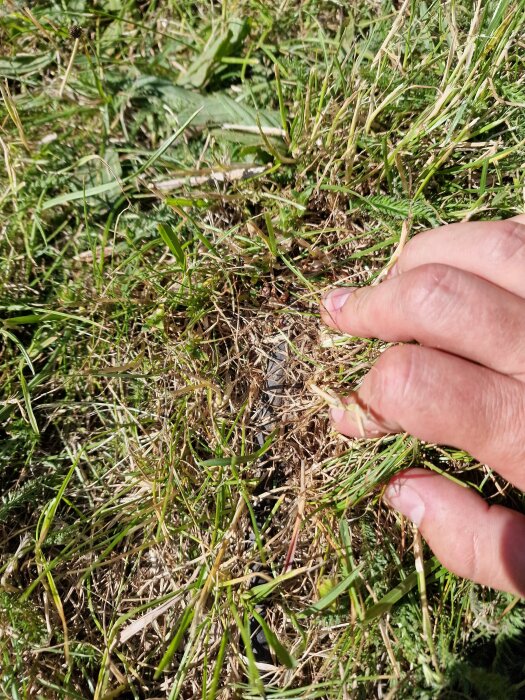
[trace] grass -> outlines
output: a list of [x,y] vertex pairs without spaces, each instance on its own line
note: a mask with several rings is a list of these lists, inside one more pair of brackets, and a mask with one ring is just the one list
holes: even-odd
[[[523,509],[523,497],[461,451],[424,444],[405,434],[376,441],[349,441],[330,431],[321,392],[342,391],[359,381],[381,349],[380,343],[330,335],[319,324],[317,305],[323,290],[336,283],[367,284],[387,265],[404,226],[413,234],[448,221],[509,216],[524,211],[523,166],[525,151],[524,2],[382,2],[346,3],[294,0],[213,2],[40,0],[29,5],[8,0],[0,9],[0,142],[5,168],[0,174],[1,436],[0,687],[4,697],[102,698],[520,698],[524,688],[522,603],[455,577],[435,562],[408,525],[382,505],[381,490],[389,476],[410,463],[447,471],[490,499]],[[415,558],[425,561],[424,580],[415,573]]]

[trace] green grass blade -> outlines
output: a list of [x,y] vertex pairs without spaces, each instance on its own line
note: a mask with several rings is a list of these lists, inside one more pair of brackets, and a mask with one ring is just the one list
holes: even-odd
[[289,651],[285,648],[276,635],[271,629],[262,616],[255,610],[252,610],[252,614],[261,627],[269,645],[273,650],[279,662],[287,668],[292,669],[297,666],[297,661]]
[[349,575],[333,588],[317,602],[311,605],[298,616],[300,617],[305,617],[322,611],[330,607],[352,584],[358,577],[360,572],[363,568],[363,564],[359,564],[357,568],[352,571]]
[[[418,571],[413,572],[381,598],[380,600],[365,611],[364,622],[369,622],[385,614],[411,590],[418,585]],[[434,556],[430,560],[425,563],[425,573],[428,577],[437,570],[440,566],[438,561]]]
[[195,612],[195,607],[187,607],[182,615],[176,632],[161,660],[154,674],[154,680],[158,679],[171,662],[172,658],[179,648],[183,640],[185,634],[193,619]]
[[20,367],[19,372],[19,376],[20,384],[25,405],[28,416],[29,422],[33,430],[37,435],[40,433],[38,425],[33,411],[31,399],[28,385],[24,376],[22,367]]

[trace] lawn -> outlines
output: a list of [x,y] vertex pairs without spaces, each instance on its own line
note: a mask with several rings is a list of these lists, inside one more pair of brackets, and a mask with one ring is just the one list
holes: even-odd
[[317,303],[333,284],[370,284],[384,271],[401,238],[452,221],[504,218],[525,211],[525,1],[470,2],[293,0],[147,1],[131,0],[6,0],[0,7],[0,253],[0,686],[2,697],[75,699],[382,698],[525,698],[525,623],[521,601],[457,578],[438,564],[412,527],[382,503],[382,490],[390,475],[411,464],[446,472],[495,501],[523,510],[524,496],[463,452],[400,435],[374,440],[347,440],[330,429],[326,404],[357,385],[385,345],[329,332],[320,325]]

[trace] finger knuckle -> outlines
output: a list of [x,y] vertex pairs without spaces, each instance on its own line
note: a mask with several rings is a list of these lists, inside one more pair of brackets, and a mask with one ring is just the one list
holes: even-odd
[[431,263],[416,268],[401,287],[401,297],[400,301],[406,311],[416,318],[423,321],[434,321],[442,317],[449,305],[456,303],[459,283],[459,274],[457,270],[446,265]]
[[377,380],[379,384],[377,393],[379,406],[388,413],[389,404],[397,405],[402,401],[403,397],[410,396],[414,390],[417,383],[417,347],[409,345],[399,345],[388,348],[382,355],[375,365]]
[[492,439],[498,442],[499,450],[510,466],[515,464],[520,472],[525,458],[525,448],[524,444],[525,432],[524,428],[525,422],[525,390],[521,383],[511,381],[499,382],[496,377],[490,394],[491,398],[487,403],[486,412],[487,420],[492,426]]
[[515,221],[508,220],[500,222],[494,231],[489,252],[490,257],[494,263],[504,263],[515,259],[525,262],[525,225]]
[[483,545],[478,531],[470,531],[467,535],[463,561],[460,565],[455,567],[456,573],[461,576],[469,578],[475,581],[480,581],[480,572],[483,553]]

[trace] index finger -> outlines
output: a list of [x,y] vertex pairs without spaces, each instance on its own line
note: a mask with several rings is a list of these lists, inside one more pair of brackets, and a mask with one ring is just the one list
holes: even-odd
[[510,219],[499,221],[490,221],[470,222],[450,224],[418,234],[409,241],[398,259],[395,267],[398,274],[429,263],[441,263],[473,273],[525,299],[525,215],[520,215]]

